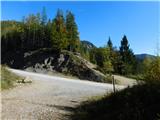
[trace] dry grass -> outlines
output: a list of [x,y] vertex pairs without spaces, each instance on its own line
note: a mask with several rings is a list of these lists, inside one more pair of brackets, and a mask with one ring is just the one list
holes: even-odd
[[13,73],[12,73],[8,70],[6,66],[1,65],[0,68],[1,66],[1,89],[4,90],[2,89],[7,89],[13,87],[15,82],[18,80],[21,80],[22,78],[18,76]]

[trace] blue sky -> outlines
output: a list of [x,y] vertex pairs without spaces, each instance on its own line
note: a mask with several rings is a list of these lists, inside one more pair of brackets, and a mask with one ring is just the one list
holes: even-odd
[[1,20],[21,20],[23,16],[27,16],[28,14],[33,13],[41,12],[43,7],[45,7],[47,12],[48,18],[53,18],[55,15],[58,8],[59,8],[65,11],[70,9],[74,13],[79,30],[81,40],[87,40],[91,42],[97,46],[104,46],[107,42],[109,35],[113,43],[119,49],[121,39],[125,33],[129,41],[130,45],[135,54],[143,53],[156,54],[156,45],[160,39],[160,30],[159,32],[160,26],[159,20],[160,14],[160,2],[141,2],[139,1],[125,2],[111,1],[113,2],[106,1],[100,2],[96,1],[92,2],[83,1],[63,2],[57,2],[53,1],[49,2],[29,2],[25,1],[21,2],[5,2],[5,1],[1,3]]

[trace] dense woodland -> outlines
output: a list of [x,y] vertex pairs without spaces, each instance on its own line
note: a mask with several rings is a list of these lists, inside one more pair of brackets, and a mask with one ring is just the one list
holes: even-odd
[[137,60],[132,50],[131,49],[126,35],[122,36],[121,45],[118,50],[112,43],[110,36],[107,42],[106,39],[106,46],[98,48],[94,47],[88,49],[81,43],[79,35],[78,27],[76,23],[74,14],[70,11],[66,11],[65,16],[62,10],[58,9],[54,19],[48,19],[47,17],[45,8],[43,8],[42,12],[35,14],[31,14],[23,18],[21,22],[13,21],[1,21],[1,26],[2,32],[1,36],[2,52],[2,57],[8,54],[6,52],[13,52],[18,51],[23,52],[35,50],[42,48],[52,48],[57,54],[63,50],[67,50],[72,52],[79,53],[85,58],[93,63],[98,64],[98,69],[104,73],[113,73],[125,75],[135,74],[139,73],[143,74],[143,73],[151,60],[147,58],[142,61]]

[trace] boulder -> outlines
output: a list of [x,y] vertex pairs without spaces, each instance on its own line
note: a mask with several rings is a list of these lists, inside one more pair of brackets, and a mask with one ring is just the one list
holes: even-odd
[[17,81],[19,83],[31,83],[33,81],[29,78],[31,77],[26,77],[22,79]]

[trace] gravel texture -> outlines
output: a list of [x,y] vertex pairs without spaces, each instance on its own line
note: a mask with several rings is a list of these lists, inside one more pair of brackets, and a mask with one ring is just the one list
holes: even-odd
[[[11,69],[11,71],[19,75],[24,77],[28,77],[32,79],[32,83],[20,84],[16,87],[8,90],[5,90],[1,92],[2,104],[2,115],[1,113],[2,120],[66,120],[69,118],[67,117],[73,110],[73,108],[81,102],[88,99],[90,97],[98,95],[102,95],[108,92],[112,92],[112,85],[110,84],[98,83],[87,81],[78,80],[51,76],[34,73]],[[117,89],[121,89],[125,87],[123,86],[116,86]]]

